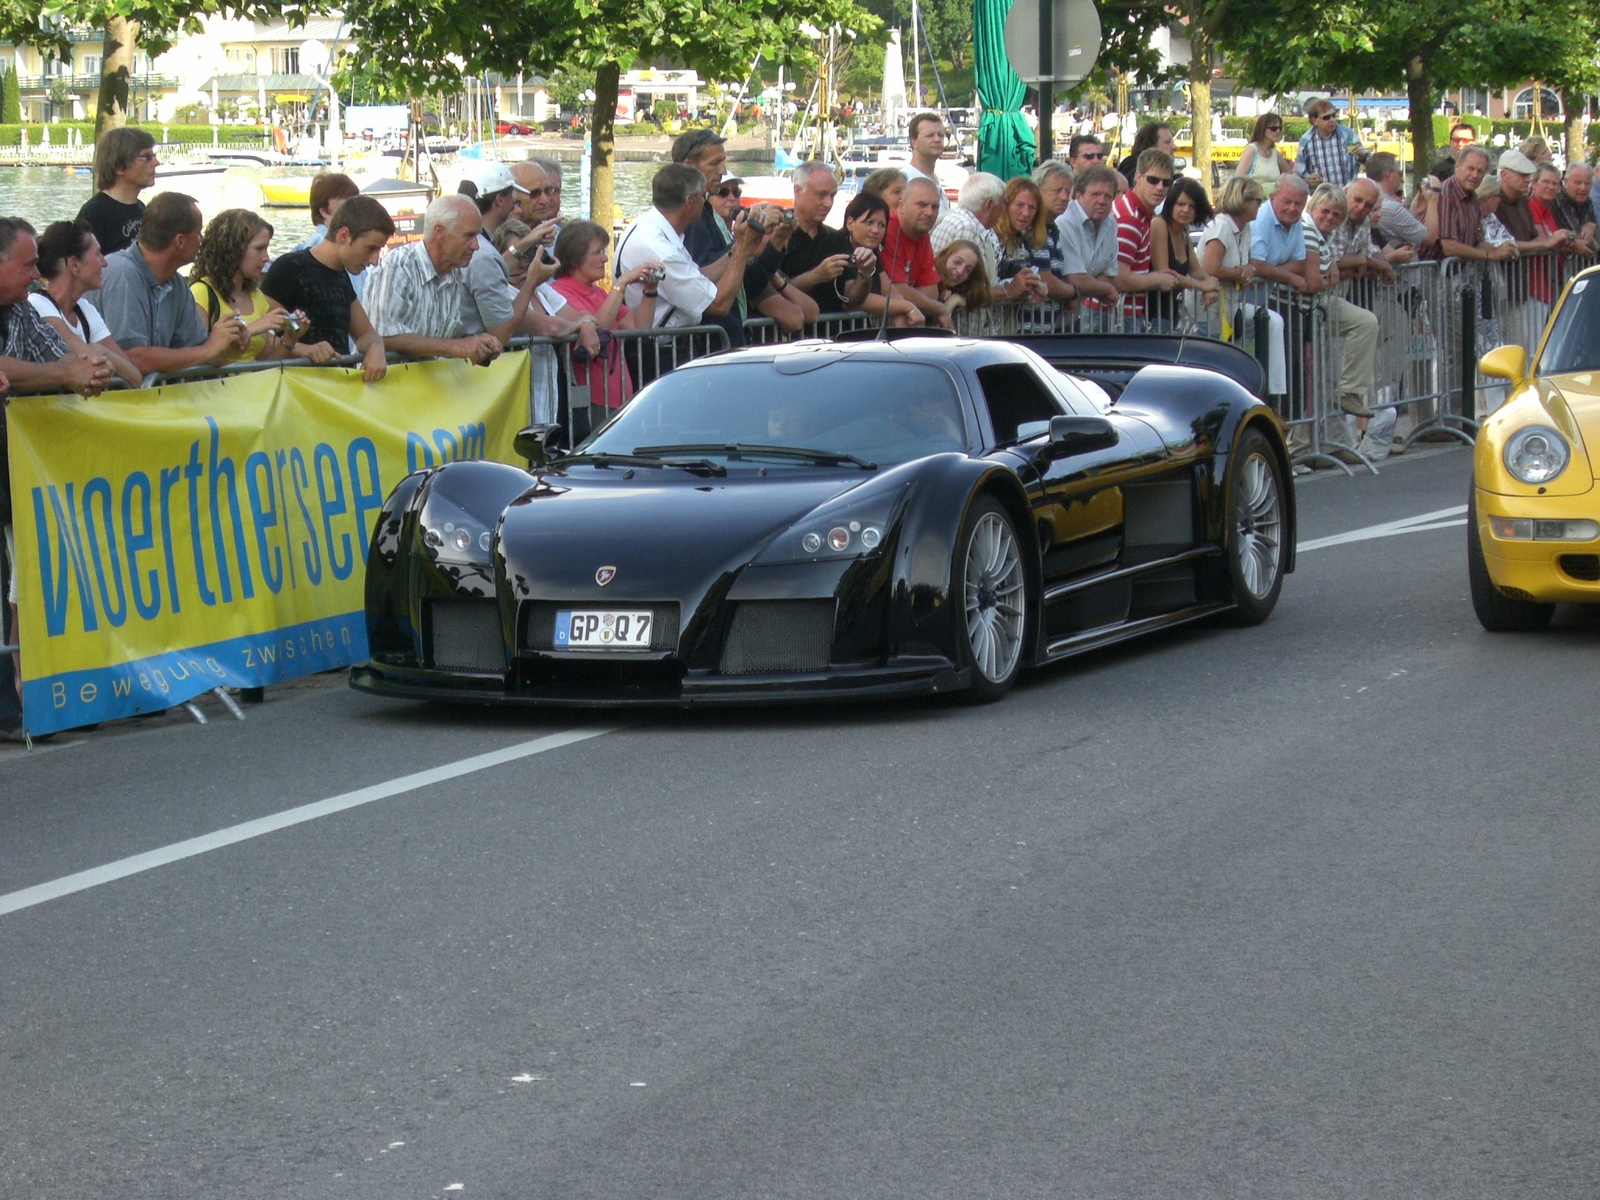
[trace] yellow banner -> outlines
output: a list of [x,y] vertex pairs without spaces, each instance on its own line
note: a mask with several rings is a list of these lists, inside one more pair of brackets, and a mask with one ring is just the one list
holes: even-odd
[[383,500],[406,473],[445,461],[474,457],[516,462],[511,442],[527,416],[529,369],[527,351],[505,355],[485,369],[449,359],[394,366],[380,384],[366,385],[357,369],[286,368],[96,397],[17,397],[8,406],[13,519],[16,543],[25,725],[36,734],[168,707],[218,686],[257,686],[365,660],[364,585],[366,545]]

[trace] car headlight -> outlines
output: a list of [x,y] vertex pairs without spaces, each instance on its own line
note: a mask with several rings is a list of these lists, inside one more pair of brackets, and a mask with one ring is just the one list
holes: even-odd
[[484,565],[489,563],[493,537],[491,530],[480,520],[453,503],[435,494],[425,504],[422,521],[422,539],[427,552],[438,561],[457,564]]
[[847,560],[868,557],[880,553],[911,489],[897,486],[891,489],[876,488],[868,495],[847,494],[820,507],[772,541],[755,560],[756,564],[769,565],[804,562]]
[[1535,485],[1546,484],[1561,474],[1570,460],[1570,451],[1566,441],[1560,433],[1546,426],[1530,426],[1519,430],[1508,439],[1503,452],[1503,460],[1507,470],[1514,478],[1526,484]]

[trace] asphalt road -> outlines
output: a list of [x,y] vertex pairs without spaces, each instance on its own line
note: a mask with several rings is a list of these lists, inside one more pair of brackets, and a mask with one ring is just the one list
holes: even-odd
[[[246,723],[160,719],[0,754],[0,910],[22,890],[253,820],[511,746],[521,758],[398,785],[360,805],[0,914],[0,1195],[8,1197],[1273,1197],[1594,1197],[1600,1186],[1596,1019],[1600,818],[1594,772],[1597,617],[1564,610],[1548,635],[1488,636],[1472,619],[1459,525],[1329,545],[1328,537],[1463,505],[1470,457],[1452,450],[1394,464],[1380,477],[1302,482],[1304,555],[1274,617],[1260,629],[1193,628],[1037,674],[999,706],[935,704],[642,717],[612,729],[590,717],[452,711],[364,698],[326,677],[273,691]],[[580,728],[596,736],[540,751],[545,735]]]

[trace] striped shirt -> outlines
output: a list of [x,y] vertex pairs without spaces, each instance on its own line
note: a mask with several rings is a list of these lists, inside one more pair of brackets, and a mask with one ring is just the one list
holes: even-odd
[[[1119,263],[1127,266],[1132,273],[1148,273],[1151,268],[1150,233],[1152,215],[1131,189],[1122,194],[1113,205],[1112,215],[1116,222]],[[1128,315],[1143,316],[1146,306],[1144,292],[1136,292],[1124,297],[1124,310]]]
[[1427,236],[1425,223],[1419,219],[1402,203],[1392,196],[1386,194],[1383,198],[1378,227],[1387,244],[1403,244],[1415,249],[1419,248]]
[[0,310],[0,356],[26,362],[43,364],[55,362],[66,355],[68,348],[59,334],[43,320],[36,308],[26,298]]
[[1453,176],[1444,182],[1438,203],[1438,241],[1424,250],[1424,257],[1441,260],[1444,256],[1443,241],[1449,239],[1470,247],[1477,247],[1483,240],[1481,216],[1475,195],[1468,190]]
[[1314,128],[1308,129],[1299,140],[1295,165],[1301,175],[1319,174],[1323,182],[1331,183],[1342,188],[1355,179],[1362,167],[1350,150],[1357,140],[1353,132],[1341,124],[1336,124],[1332,136],[1323,136]]
[[464,305],[474,304],[464,270],[453,270],[440,274],[435,268],[422,241],[406,244],[384,256],[372,270],[366,286],[363,306],[374,329],[384,338],[408,334],[427,338],[446,339],[462,335]]
[[1000,248],[997,235],[983,225],[972,212],[957,205],[940,217],[930,234],[931,248],[936,255],[953,242],[959,240],[967,240],[978,246],[982,256],[986,277],[991,286],[999,282],[998,267]]

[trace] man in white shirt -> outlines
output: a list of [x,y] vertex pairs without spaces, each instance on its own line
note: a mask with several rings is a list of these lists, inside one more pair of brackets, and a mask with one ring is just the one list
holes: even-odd
[[902,168],[908,179],[923,178],[934,184],[938,196],[940,217],[950,210],[949,199],[936,176],[936,165],[945,148],[946,136],[942,119],[937,113],[923,112],[910,118],[907,129],[908,142],[911,150],[911,162]]

